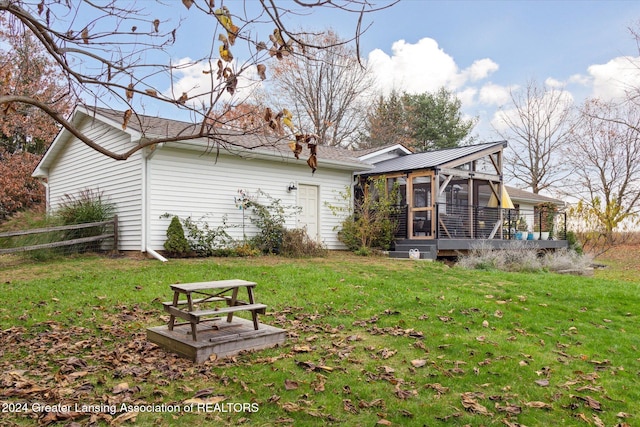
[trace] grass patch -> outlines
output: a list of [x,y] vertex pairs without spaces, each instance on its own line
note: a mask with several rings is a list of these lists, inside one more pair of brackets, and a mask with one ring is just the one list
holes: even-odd
[[[121,404],[169,405],[225,403],[256,404],[258,411],[232,412],[208,411],[139,413],[135,425],[259,425],[374,425],[383,418],[395,425],[504,425],[508,422],[529,425],[581,425],[599,418],[606,426],[639,418],[636,402],[640,401],[640,368],[637,357],[638,281],[562,276],[549,273],[511,273],[450,268],[442,264],[359,257],[342,253],[301,261],[275,257],[173,260],[164,264],[151,260],[119,259],[83,256],[42,264],[24,263],[0,268],[0,290],[6,302],[0,308],[0,401],[16,404],[116,404],[116,413],[101,412],[74,416],[76,423],[104,425],[132,414],[120,411]],[[171,299],[170,283],[239,278],[258,282],[256,300],[269,306],[263,322],[287,329],[289,336],[285,346],[198,365],[178,358],[145,341],[145,328],[166,322],[160,302]],[[55,414],[10,412],[2,415],[12,425],[30,425],[50,419],[65,424]]]

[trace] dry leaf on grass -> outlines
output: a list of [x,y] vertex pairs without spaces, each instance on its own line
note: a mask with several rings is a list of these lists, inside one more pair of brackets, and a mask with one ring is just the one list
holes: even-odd
[[294,390],[298,388],[299,384],[295,381],[287,379],[284,380],[285,390]]
[[531,401],[533,402],[528,402],[524,405],[530,408],[543,409],[549,410],[553,409],[551,405],[544,402],[538,401]]
[[411,363],[413,366],[417,368],[422,367],[426,365],[427,361],[423,359],[414,359],[416,360],[412,360]]
[[479,403],[476,398],[479,394],[472,392],[469,392],[461,394],[462,405],[467,411],[475,414],[488,416],[492,417],[493,413],[489,412],[487,408]]

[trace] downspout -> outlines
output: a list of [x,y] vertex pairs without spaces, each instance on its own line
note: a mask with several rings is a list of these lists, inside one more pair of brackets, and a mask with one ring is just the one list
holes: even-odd
[[168,260],[164,257],[149,247],[147,247],[146,250],[147,253],[153,257],[161,261],[162,262],[167,262]]
[[150,236],[149,227],[150,227],[148,217],[149,208],[148,183],[149,178],[148,163],[152,158],[155,152],[164,145],[160,144],[155,146],[153,150],[147,151],[142,164],[142,201],[143,199],[142,208],[142,224],[141,235],[142,246],[141,251],[148,254],[162,262],[167,262],[168,260],[150,247],[149,240],[149,234]]

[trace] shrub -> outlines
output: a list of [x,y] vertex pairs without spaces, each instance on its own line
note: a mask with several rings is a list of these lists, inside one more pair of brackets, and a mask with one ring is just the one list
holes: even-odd
[[525,241],[512,241],[504,248],[493,248],[487,241],[482,241],[470,249],[469,253],[459,258],[458,265],[468,269],[490,269],[518,272],[533,272],[545,270],[552,271],[558,271],[572,269],[583,269],[589,267],[591,263],[591,259],[570,249],[563,249],[546,253],[541,256],[537,248]]
[[261,255],[261,250],[248,243],[242,243],[232,250],[230,254],[235,256],[242,257],[248,257]]
[[[115,205],[105,200],[102,192],[89,189],[84,189],[76,196],[65,194],[62,202],[56,211],[55,216],[60,219],[63,225],[69,225],[107,221],[112,219],[115,213]],[[69,240],[93,236],[97,236],[105,233],[105,226],[98,226],[74,230],[69,230],[64,233],[64,240]],[[73,249],[83,252],[90,249],[96,242],[91,242],[82,244],[74,245]]]
[[102,192],[96,191],[90,189],[86,189],[79,192],[77,196],[66,194],[63,196],[63,200],[56,212],[56,216],[60,218],[65,226],[66,225],[105,221],[112,218],[115,212],[115,205],[105,200]]
[[[198,220],[194,220],[190,217],[180,221],[183,229],[186,233],[186,240],[188,241],[189,249],[194,252],[197,256],[203,257],[214,256],[229,256],[223,252],[226,250],[233,252],[229,248],[233,242],[227,231],[228,226],[226,222],[226,216],[222,216],[222,225],[215,227],[211,227],[205,215]],[[161,217],[170,217],[173,215],[165,214]]]
[[555,272],[565,270],[583,270],[591,266],[592,261],[591,257],[585,255],[577,252],[571,249],[563,249],[545,254],[543,262],[544,266],[550,271]]
[[283,233],[283,239],[281,249],[281,255],[292,258],[303,257],[322,257],[327,255],[327,249],[320,243],[310,238],[305,230],[299,228],[290,230],[285,229]]
[[269,205],[262,204],[254,200],[248,201],[246,207],[252,210],[252,214],[250,218],[253,224],[259,229],[259,233],[251,239],[251,243],[265,253],[279,254],[282,249],[283,239],[285,232],[285,224],[287,216],[287,208],[281,205],[280,200],[273,198],[261,191],[258,192],[269,199]]
[[190,250],[190,246],[189,242],[185,236],[183,228],[179,218],[174,215],[166,233],[167,239],[164,244],[164,248],[172,255],[177,256],[185,256]]
[[568,243],[570,249],[574,251],[579,254],[583,254],[583,248],[581,243],[578,239],[576,233],[570,230],[566,232],[566,239]]
[[[356,197],[354,201],[353,213],[348,216],[341,224],[341,228],[338,232],[338,239],[351,250],[360,254],[365,255],[371,253],[370,249],[375,248],[386,250],[390,248],[398,223],[392,219],[397,212],[398,188],[396,183],[390,191],[387,191],[385,177],[378,178],[369,178],[366,183],[366,188],[363,192],[361,197]],[[335,215],[345,212],[345,208],[329,206]],[[350,200],[352,195],[349,188],[342,196],[344,200]]]

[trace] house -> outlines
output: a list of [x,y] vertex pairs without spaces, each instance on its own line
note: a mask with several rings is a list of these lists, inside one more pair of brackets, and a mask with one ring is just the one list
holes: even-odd
[[[157,251],[162,250],[170,220],[165,214],[198,220],[203,218],[213,227],[222,225],[224,220],[229,227],[225,230],[234,238],[240,240],[256,231],[239,201],[242,196],[251,197],[268,206],[265,195],[280,200],[282,206],[300,207],[291,211],[286,224],[290,228],[305,227],[309,235],[324,243],[328,249],[343,249],[343,244],[338,240],[336,228],[344,218],[334,214],[329,206],[349,207],[349,201],[340,196],[352,185],[354,172],[372,167],[349,150],[322,146],[318,148],[318,167],[314,174],[307,165],[305,155],[296,160],[286,141],[272,140],[264,136],[227,134],[225,147],[217,149],[204,139],[166,143],[138,151],[125,161],[117,161],[97,152],[63,129],[57,136],[32,175],[42,179],[46,187],[48,208],[54,211],[66,194],[75,195],[86,189],[98,190],[116,206],[119,222],[119,249],[123,251],[142,251],[161,258]],[[126,152],[144,137],[177,135],[193,124],[141,115],[139,121],[131,119],[126,130],[122,129],[122,112],[77,106],[69,120],[84,133],[104,147],[115,152]]]
[[[413,153],[397,145],[382,148],[379,152],[368,151],[361,153],[361,160],[373,163],[373,168],[355,172],[362,192],[366,190],[368,178],[385,177],[388,189],[397,186],[399,195],[395,249],[391,256],[406,257],[410,249],[418,249],[423,258],[451,255],[468,250],[480,239],[496,247],[505,247],[508,242],[522,236],[517,229],[525,222],[535,238],[540,238],[539,225],[553,222],[556,231],[567,228],[562,215],[543,216],[543,212],[535,209],[537,204],[545,201],[559,207],[562,202],[506,186],[503,181],[503,150],[507,145],[506,141],[487,143],[419,153]],[[554,249],[567,246],[566,241],[557,239],[563,237],[556,233],[556,239],[536,240],[533,244],[542,249]]]

